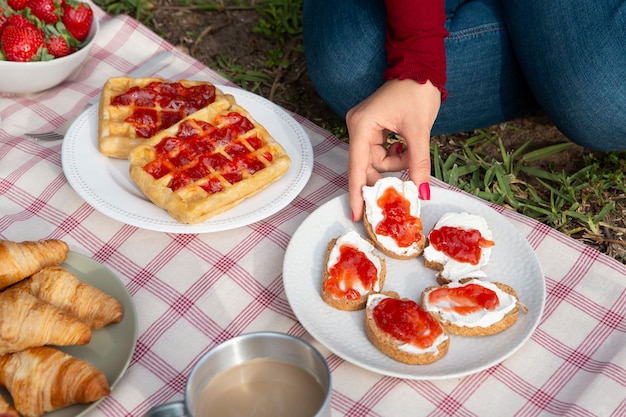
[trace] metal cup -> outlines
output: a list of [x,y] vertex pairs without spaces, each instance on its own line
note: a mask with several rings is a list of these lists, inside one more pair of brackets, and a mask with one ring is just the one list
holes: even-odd
[[168,403],[151,408],[143,417],[197,417],[193,413],[203,391],[212,379],[222,372],[226,370],[249,360],[262,358],[283,361],[299,367],[307,371],[314,376],[325,391],[325,397],[316,414],[310,417],[330,417],[331,413],[330,401],[331,397],[331,377],[329,368],[323,356],[309,343],[296,337],[286,334],[274,332],[255,332],[241,335],[233,338],[215,347],[205,354],[194,366],[187,380],[184,397],[182,401]]

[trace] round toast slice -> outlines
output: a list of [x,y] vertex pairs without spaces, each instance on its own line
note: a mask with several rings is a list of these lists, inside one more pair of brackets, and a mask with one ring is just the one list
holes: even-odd
[[[374,243],[360,236],[353,231],[351,231],[341,236],[333,239],[328,243],[325,258],[321,288],[321,296],[324,302],[338,310],[353,311],[361,310],[365,308],[368,296],[373,293],[378,292],[383,288],[386,277],[386,269],[385,260],[373,253]],[[354,298],[338,297],[328,289],[327,284],[331,278],[329,263],[334,248],[342,243],[342,238],[348,235],[353,236],[353,239],[362,239],[361,249],[371,248],[369,252],[361,251],[376,267],[376,261],[378,261],[377,276],[377,281],[370,289],[358,288],[350,288],[359,293],[359,297],[355,299]]]
[[421,310],[421,306],[413,301],[408,299],[400,299],[397,293],[385,293],[383,294],[376,294],[368,298],[368,303],[365,310],[364,321],[365,332],[367,337],[374,346],[384,354],[397,361],[412,365],[423,365],[433,363],[439,360],[447,354],[449,347],[450,339],[438,322],[432,319],[430,315],[424,311],[425,316],[432,320],[433,325],[441,331],[441,334],[429,348],[423,349],[409,344],[395,337],[381,328],[378,324],[375,318],[374,310],[378,304],[375,298],[393,298],[415,304],[413,305]]
[[[434,286],[426,288],[422,293],[420,299],[420,303],[441,325],[447,333],[463,336],[487,336],[499,333],[507,329],[516,323],[520,308],[527,311],[525,306],[519,302],[519,299],[515,291],[511,286],[498,282],[485,282],[475,279],[466,279],[455,283],[448,284],[441,286]],[[493,312],[495,318],[484,325],[469,325],[459,320],[451,319],[452,315],[446,313],[435,306],[430,306],[426,299],[431,292],[438,289],[455,287],[468,285],[472,283],[486,284],[487,288],[494,286],[504,295],[498,297],[502,302],[502,298],[506,298],[512,304],[505,306],[506,311]],[[480,314],[484,314],[484,308]]]

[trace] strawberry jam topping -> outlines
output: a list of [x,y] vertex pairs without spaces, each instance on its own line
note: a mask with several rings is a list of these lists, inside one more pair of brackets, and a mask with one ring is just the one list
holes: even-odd
[[[262,142],[258,137],[244,138],[240,135],[254,128],[254,124],[244,116],[232,111],[223,117],[217,116],[215,125],[200,120],[187,120],[180,125],[175,137],[164,137],[155,147],[155,159],[144,166],[145,171],[158,179],[168,174],[172,175],[168,187],[174,191],[196,182],[209,194],[220,192],[227,183],[233,184],[265,168],[265,164],[254,152],[262,147]],[[261,152],[262,158],[270,162],[272,157],[269,152]],[[220,181],[218,174],[223,178],[224,182]]]
[[180,121],[187,116],[214,102],[216,94],[215,85],[201,85],[186,87],[179,83],[171,83],[153,82],[144,87],[132,87],[126,92],[111,99],[111,105],[119,107],[126,106],[133,106],[132,114],[127,117],[125,121],[134,125],[137,136],[143,138],[148,138]]
[[408,247],[421,239],[421,232],[422,228],[421,219],[415,217],[410,214],[410,202],[405,198],[393,187],[388,187],[377,202],[378,206],[382,209],[383,215],[383,219],[376,227],[375,232],[379,235],[389,236],[395,240],[399,247]]
[[494,242],[483,238],[480,232],[476,229],[466,230],[455,227],[444,226],[440,228],[432,230],[429,236],[429,241],[437,251],[444,253],[451,258],[459,262],[469,263],[473,265],[477,265],[481,257],[482,249],[494,246]]
[[426,349],[432,346],[436,340],[443,332],[441,326],[418,304],[411,300],[390,297],[384,298],[372,309],[373,317],[378,327],[386,333],[401,341],[418,347],[422,349]]
[[349,245],[342,245],[339,249],[341,253],[337,262],[329,271],[330,278],[324,284],[325,290],[337,298],[351,300],[358,300],[362,295],[354,288],[361,285],[366,291],[370,291],[374,286],[377,281],[377,276],[378,272],[376,267],[373,263],[365,254],[354,247]]
[[460,287],[443,287],[435,289],[428,294],[428,301],[430,305],[436,306],[445,311],[453,311],[461,315],[467,315],[482,310],[494,310],[499,304],[499,300],[495,291],[478,284],[468,284]]

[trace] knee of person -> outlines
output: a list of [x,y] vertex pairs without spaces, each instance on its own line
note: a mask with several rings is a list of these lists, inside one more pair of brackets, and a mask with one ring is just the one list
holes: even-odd
[[348,59],[341,58],[332,53],[312,50],[307,51],[305,45],[305,56],[308,74],[317,92],[333,111],[343,118],[349,110],[374,92],[383,82],[381,69],[372,66],[372,61],[366,62],[355,57]]
[[622,151],[626,150],[626,133],[622,131],[617,131],[617,129],[613,129],[609,126],[605,126],[595,129],[590,129],[586,126],[581,129],[576,126],[561,124],[563,125],[556,124],[557,128],[570,140],[576,144],[585,148],[596,151],[603,151],[607,152],[618,151]]
[[332,0],[307,0],[304,4],[304,51],[308,74],[316,90],[333,111],[343,118],[347,111],[368,96],[383,83],[382,74],[386,66],[384,45],[385,39],[385,27],[384,4],[378,1],[363,2],[358,0],[336,2]]
[[565,106],[546,110],[547,114],[558,129],[571,141],[582,147],[598,151],[617,151],[626,150],[626,125],[624,121],[624,110],[614,103],[606,103],[604,107]]
[[345,87],[349,80],[345,79],[344,75],[336,71],[316,58],[315,60],[307,59],[307,72],[315,89],[320,96],[334,112],[343,118],[350,107],[346,104],[345,95],[339,92],[350,87]]

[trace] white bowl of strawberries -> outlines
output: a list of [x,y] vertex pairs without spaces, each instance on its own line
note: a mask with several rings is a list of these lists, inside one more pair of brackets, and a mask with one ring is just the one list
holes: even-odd
[[25,94],[40,92],[56,86],[77,73],[87,58],[99,30],[98,23],[89,4],[72,0],[1,0],[0,5],[0,93]]

